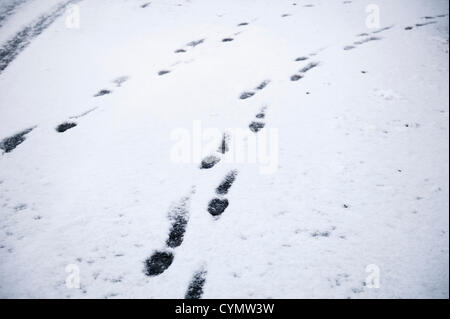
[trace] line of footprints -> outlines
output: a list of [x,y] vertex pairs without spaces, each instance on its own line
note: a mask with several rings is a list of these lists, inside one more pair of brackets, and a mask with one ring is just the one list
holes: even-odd
[[[11,136],[5,138],[0,141],[0,149],[4,153],[10,153],[26,140],[26,136],[34,130],[37,126],[38,125],[25,129]],[[70,129],[74,128],[78,125],[77,120],[89,114],[97,109],[97,107],[94,107],[78,115],[69,117],[69,119],[58,125],[55,129],[57,133],[63,133]],[[120,76],[111,82],[118,88],[122,86],[130,77],[124,76]],[[101,97],[112,93],[112,89],[102,89],[92,96],[95,97]]]
[[[165,243],[165,248],[155,251],[144,263],[144,271],[147,276],[156,276],[161,274],[171,266],[174,260],[174,250],[182,244],[189,220],[189,214],[190,198],[195,192],[195,185],[189,195],[184,197],[170,207],[168,215],[171,225],[168,237]],[[238,170],[230,170],[226,175],[220,184],[216,187],[214,198],[210,200],[207,207],[207,212],[216,220],[218,221],[229,205],[229,201],[226,197],[230,189],[234,183],[238,175]],[[204,264],[199,270],[195,272],[187,289],[185,296],[186,299],[200,299],[203,293],[203,288],[206,281],[207,271]],[[230,136],[225,133],[219,146],[215,154],[204,157],[198,169],[205,170],[213,168],[229,150],[229,144]],[[255,120],[249,124],[249,129],[256,134],[265,127],[266,105],[255,116]]]

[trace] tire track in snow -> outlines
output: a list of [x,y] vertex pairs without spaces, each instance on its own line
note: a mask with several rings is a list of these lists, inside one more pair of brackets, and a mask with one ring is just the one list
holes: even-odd
[[27,25],[0,48],[0,74],[8,67],[10,63],[14,61],[21,52],[31,43],[33,39],[37,37],[65,12],[68,5],[77,3],[82,0],[68,0],[62,4],[58,5],[50,12],[41,16],[33,22]]
[[0,9],[0,28],[4,25],[5,21],[14,13],[15,13],[16,9],[29,0],[17,0],[7,5]]

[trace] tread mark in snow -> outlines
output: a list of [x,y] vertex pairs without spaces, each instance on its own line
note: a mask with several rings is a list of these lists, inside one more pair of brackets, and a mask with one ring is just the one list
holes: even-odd
[[299,61],[304,61],[308,59],[308,57],[302,56],[303,57],[299,57],[294,60],[298,62]]
[[261,90],[265,88],[270,82],[270,80],[265,80],[259,84],[256,88],[256,90]]
[[190,198],[185,196],[180,203],[176,205],[170,210],[169,214],[169,218],[172,222],[172,226],[169,233],[169,237],[166,242],[167,246],[171,248],[175,248],[181,245],[183,241],[186,229],[189,219],[188,202]]
[[240,99],[242,100],[247,99],[251,97],[255,94],[255,92],[251,92],[248,91],[244,92],[240,95]]
[[123,83],[124,83],[130,78],[127,76],[123,76],[119,77],[114,80],[113,81],[114,85],[115,83],[117,87],[121,87]]
[[184,53],[187,51],[183,49],[179,49],[174,52],[176,53]]
[[17,146],[24,142],[26,138],[25,136],[29,133],[34,129],[34,127],[25,130],[10,137],[8,137],[4,139],[0,142],[0,149],[1,149],[6,153],[8,153],[15,149]]
[[259,132],[259,131],[265,127],[265,123],[260,122],[252,121],[250,125],[249,126],[250,130],[255,133]]
[[292,80],[290,81],[297,81],[303,78],[305,73],[318,66],[320,64],[317,62],[311,62],[300,70],[299,69],[299,73],[292,75],[290,79]]
[[420,27],[425,26],[430,24],[434,24],[438,22],[435,21],[431,21],[429,22],[414,24],[417,26],[415,27]]
[[224,154],[229,151],[229,148],[228,143],[230,138],[228,134],[224,133],[223,136],[221,143],[218,150],[219,153]]
[[147,8],[151,3],[152,2],[147,2],[149,3],[146,3],[142,5],[141,4],[141,8]]
[[209,169],[213,167],[219,162],[220,162],[220,158],[216,156],[212,155],[208,156],[202,160],[200,167],[200,169]]
[[383,28],[373,31],[372,34],[375,34],[383,32],[391,29],[393,26],[386,26],[388,27],[383,27]]
[[162,70],[158,72],[159,77],[160,76],[170,73],[172,71],[166,70]]
[[297,81],[301,79],[302,77],[303,79],[303,76],[299,74],[294,74],[296,75],[291,76],[291,81]]
[[72,128],[77,126],[77,123],[71,122],[66,122],[57,126],[56,131],[60,133],[62,133]]
[[201,40],[195,40],[190,42],[185,45],[189,46],[194,47],[198,45],[203,43],[205,40],[203,39],[199,39]]
[[250,23],[244,22],[240,23],[239,22],[238,26],[246,26]]
[[213,216],[220,216],[225,210],[229,205],[229,203],[228,199],[213,198],[209,203],[208,208],[208,212]]
[[356,41],[352,44],[359,45],[372,41],[377,41],[382,39],[379,37],[369,37],[364,39],[363,39],[359,41]]
[[[247,99],[255,95],[255,92],[253,91],[244,91],[240,96],[239,98],[242,100]],[[256,90],[261,90],[265,88],[270,82],[270,80],[265,80],[259,84],[255,89]]]
[[78,2],[80,0],[67,0],[63,4],[57,5],[55,9],[49,13],[41,16],[32,23],[26,26],[3,45],[0,49],[0,74],[4,71],[15,58],[30,44],[32,40],[38,36],[54,22],[58,18],[65,12],[66,7],[70,4]]
[[110,94],[113,93],[110,90],[104,89],[98,92],[98,93],[94,95],[94,97],[98,97]]
[[169,268],[173,261],[174,257],[173,253],[172,253],[168,251],[156,251],[152,256],[145,261],[145,274],[148,276],[154,276],[158,275],[162,273]]
[[197,272],[194,275],[185,295],[185,299],[199,299],[202,297],[203,293],[203,288],[206,281],[207,270],[201,270]]
[[317,62],[312,62],[310,63],[299,71],[301,73],[305,73],[314,68],[318,66],[320,64]]
[[233,38],[226,38],[222,39],[222,42],[230,42],[234,40]]
[[233,170],[227,174],[225,178],[219,186],[217,187],[216,192],[219,195],[226,195],[233,184],[235,180],[238,173],[238,171],[237,170]]

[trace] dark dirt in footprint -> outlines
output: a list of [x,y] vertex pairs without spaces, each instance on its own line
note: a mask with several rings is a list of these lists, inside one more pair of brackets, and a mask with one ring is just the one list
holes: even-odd
[[77,126],[77,124],[73,122],[66,122],[57,126],[56,131],[60,133],[62,133],[72,128]]
[[156,251],[152,256],[145,261],[145,274],[148,276],[156,276],[163,273],[163,272],[169,268],[173,261],[174,257],[174,256],[171,252],[165,251]]
[[255,133],[259,132],[259,131],[265,127],[265,123],[253,121],[249,126],[250,130]]
[[186,293],[185,295],[185,299],[201,299],[201,298],[203,294],[203,288],[206,281],[206,277],[207,273],[204,269],[200,271],[195,273],[190,283]]
[[214,198],[209,203],[208,208],[208,212],[213,216],[220,216],[226,209],[229,205],[229,203],[228,199],[224,199]]
[[219,195],[226,195],[233,184],[237,176],[238,172],[237,170],[232,170],[234,171],[229,172],[226,176],[222,182],[216,189],[216,193]]
[[19,145],[25,141],[26,137],[26,135],[30,133],[34,128],[35,127],[24,130],[10,137],[8,137],[0,141],[0,149],[1,149],[6,153],[8,153],[12,151]]
[[113,93],[110,90],[104,89],[102,90],[100,90],[96,95],[95,93],[94,97],[98,97],[110,94]]
[[215,166],[220,160],[220,158],[216,156],[212,155],[211,155],[202,160],[201,164],[200,165],[200,169],[209,169]]
[[247,91],[245,92],[244,92],[240,95],[240,99],[242,100],[247,99],[253,96],[256,93]]

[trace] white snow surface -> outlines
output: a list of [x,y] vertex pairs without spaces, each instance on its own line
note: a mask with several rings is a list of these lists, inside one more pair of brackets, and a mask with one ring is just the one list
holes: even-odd
[[[202,298],[449,298],[449,180],[448,1],[444,0],[255,0],[86,0],[78,2],[81,28],[66,28],[66,15],[61,15],[15,57],[0,74],[0,141],[26,129],[35,127],[13,151],[0,153],[0,298],[183,298],[194,273],[202,267],[207,270]],[[180,128],[191,131],[196,123],[225,132],[246,128],[263,106],[267,106],[264,133],[276,128],[279,132],[277,169],[270,174],[261,174],[259,163],[229,163],[222,161],[209,170],[200,170],[198,161],[182,164],[172,161],[173,132]],[[159,276],[146,276],[143,263],[155,251],[164,250],[171,223],[168,214],[171,206],[185,196],[189,197],[189,220],[182,245],[172,250],[175,257],[171,266]],[[0,48],[22,29],[67,0],[27,0],[18,5],[0,26]],[[218,219],[207,212],[208,202],[215,197],[215,189],[231,169],[239,172],[227,196],[230,205]],[[380,30],[366,27],[366,6],[375,3],[380,9]],[[79,266],[81,287],[77,290],[66,285],[68,264]],[[368,288],[366,267],[373,264],[380,268],[380,288]],[[249,99],[239,100],[240,93],[251,90],[266,79],[271,82]],[[296,82],[289,78],[311,62],[320,63]],[[68,120],[79,125],[63,133],[57,133],[54,128]],[[381,38],[344,50],[346,46],[371,36]],[[221,140],[207,142],[205,153],[214,153]],[[112,82],[123,75],[129,79],[119,86]],[[185,44],[201,39],[205,42],[191,48]],[[102,89],[111,90],[111,94],[94,97]],[[0,15],[8,1],[0,0]],[[301,56],[309,57],[307,61],[294,61]],[[172,71],[159,77],[160,70]],[[173,52],[184,47],[185,53]]]

